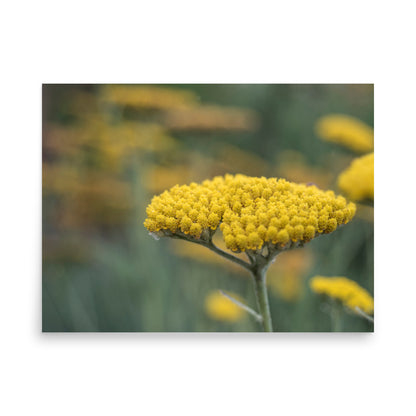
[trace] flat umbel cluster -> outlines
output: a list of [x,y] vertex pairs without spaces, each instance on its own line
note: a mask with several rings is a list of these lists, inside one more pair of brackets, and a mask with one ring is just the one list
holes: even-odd
[[332,191],[322,191],[316,187],[291,183],[283,179],[249,177],[242,175],[228,175],[205,181],[201,184],[193,183],[189,185],[176,186],[153,198],[146,211],[148,216],[143,225],[155,236],[185,236],[190,240],[210,240],[214,232],[220,227],[227,248],[237,252],[249,250],[261,250],[266,246],[271,250],[280,250],[302,244],[323,233],[330,233],[340,226],[349,222],[355,214],[356,208],[353,203],[348,203],[344,197],[335,195]]

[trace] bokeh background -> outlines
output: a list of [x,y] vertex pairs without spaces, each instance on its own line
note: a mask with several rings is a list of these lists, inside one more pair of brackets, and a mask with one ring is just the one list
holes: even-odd
[[[250,306],[255,307],[253,287],[249,274],[201,247],[186,242],[166,239],[154,240],[143,226],[146,206],[153,196],[176,184],[183,184],[229,173],[241,173],[252,176],[282,177],[292,181],[314,183],[323,189],[332,189],[338,193],[337,177],[358,155],[349,149],[323,140],[317,135],[315,126],[320,117],[333,113],[350,115],[373,127],[373,85],[362,84],[336,85],[221,85],[43,85],[43,246],[42,313],[43,331],[158,331],[258,331],[258,324],[246,313],[212,314],[207,302],[219,289],[234,294]],[[268,280],[271,311],[276,331],[332,331],[327,301],[311,292],[307,281],[314,275],[345,276],[357,282],[373,295],[373,205],[367,201],[358,205],[357,215],[350,224],[333,233],[314,239],[304,247],[281,254],[270,268]],[[352,314],[344,313],[344,331],[372,331],[372,324]]]

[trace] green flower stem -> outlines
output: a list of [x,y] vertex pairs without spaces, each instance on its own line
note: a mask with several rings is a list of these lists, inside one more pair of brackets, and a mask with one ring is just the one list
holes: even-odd
[[337,302],[335,302],[332,306],[330,316],[331,316],[331,320],[332,332],[342,332],[343,328],[343,314],[342,305]]
[[227,259],[232,261],[249,270],[250,270],[251,266],[246,262],[237,257],[234,256],[224,251],[219,248],[211,241],[210,242],[205,245],[206,244],[202,244],[204,245],[211,250],[216,253]]
[[259,314],[253,313],[258,317],[255,319],[260,320],[258,316],[261,316],[261,320],[265,332],[273,332],[272,323],[268,298],[266,282],[266,273],[268,268],[279,252],[277,251],[269,251],[266,257],[260,254],[256,255],[250,253],[246,253],[251,263],[249,263],[222,250],[215,245],[212,240],[212,234],[208,240],[198,240],[192,239],[187,236],[172,233],[169,237],[183,240],[201,245],[207,248],[221,256],[241,266],[247,270],[252,274],[255,286],[255,290],[256,298],[259,310]]
[[262,317],[262,321],[263,327],[265,332],[273,332],[272,322],[271,317],[267,291],[266,280],[266,275],[267,267],[263,267],[256,270],[256,269],[252,271],[255,287],[255,292],[259,310]]

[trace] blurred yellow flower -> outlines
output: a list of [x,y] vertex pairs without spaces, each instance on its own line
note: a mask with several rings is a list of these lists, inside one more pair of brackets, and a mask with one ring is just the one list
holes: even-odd
[[261,250],[265,245],[271,249],[284,249],[298,246],[323,233],[330,233],[340,226],[349,222],[355,214],[356,206],[352,203],[348,203],[343,196],[336,197],[332,191],[322,191],[314,186],[299,185],[282,179],[249,177],[242,175],[227,175],[223,177],[217,177],[212,180],[205,180],[202,184],[192,183],[190,185],[176,186],[153,198],[146,211],[148,217],[143,224],[148,230],[158,236],[171,236],[176,234],[190,238],[208,240],[213,231],[220,227],[227,248],[234,251]]
[[281,253],[278,257],[277,261],[271,265],[268,274],[268,283],[273,293],[279,297],[287,301],[296,301],[301,295],[303,287],[305,273],[309,270],[312,265],[313,259],[312,253],[306,248],[301,251],[297,250],[291,250]]
[[108,170],[119,171],[123,166],[124,159],[140,152],[166,152],[176,147],[176,140],[167,134],[163,127],[155,123],[125,122],[118,124],[111,124],[103,118],[92,118],[87,121],[72,127],[66,127],[47,125],[45,129],[43,148],[46,154],[56,157],[70,157],[79,159],[86,155],[90,155],[96,163]]
[[268,280],[273,293],[279,297],[289,302],[293,302],[299,299],[302,292],[303,284],[303,280],[302,276],[292,273],[281,274],[275,275],[270,273]]
[[317,135],[324,139],[324,140],[336,143],[359,153],[365,153],[373,150],[374,140],[374,132],[372,128],[358,119],[347,115],[337,114],[332,114],[320,118],[317,122],[315,127]]
[[354,159],[349,167],[339,175],[338,181],[338,185],[341,191],[347,195],[350,199],[357,200],[374,199],[374,153],[370,153],[370,154]]
[[198,104],[198,99],[197,95],[190,91],[183,89],[172,88],[153,85],[104,85],[101,91],[101,99],[106,102],[123,106],[129,106],[138,109],[163,110],[187,108]]
[[243,109],[217,106],[211,106],[205,105],[192,108],[173,110],[166,113],[164,121],[164,125],[170,130],[179,131],[198,131],[202,132],[209,131],[252,131],[257,129],[258,125],[258,119],[255,111]]
[[43,164],[43,192],[44,196],[54,195],[59,197],[54,213],[57,221],[61,227],[66,228],[81,226],[89,226],[112,225],[124,223],[130,219],[129,214],[133,208],[132,194],[130,184],[112,176],[107,173],[94,170],[82,169],[74,165],[60,164]]
[[[209,317],[215,320],[234,323],[242,319],[245,313],[245,311],[219,292],[217,290],[216,292],[209,293],[205,299],[205,311]],[[228,294],[242,303],[242,299],[239,296],[233,293]]]
[[313,291],[318,294],[323,294],[340,301],[347,307],[353,311],[358,308],[368,314],[372,314],[374,310],[374,301],[371,295],[363,288],[353,281],[345,277],[329,277],[315,276],[310,281],[310,286]]

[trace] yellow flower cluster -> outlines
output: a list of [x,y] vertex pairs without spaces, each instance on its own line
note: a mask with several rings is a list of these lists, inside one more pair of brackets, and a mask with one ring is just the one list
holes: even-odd
[[[205,302],[205,310],[208,316],[215,320],[227,322],[236,322],[241,319],[244,315],[244,310],[238,306],[229,299],[220,293],[216,291],[211,293],[206,297]],[[239,296],[233,293],[229,293],[232,297],[240,301]]]
[[167,152],[178,144],[173,137],[169,136],[164,128],[154,123],[130,122],[125,122],[113,125],[104,118],[97,117],[70,127],[63,128],[59,126],[49,125],[45,128],[43,148],[49,155],[60,157],[74,157],[79,160],[86,151],[94,155],[94,159],[108,170],[121,170],[124,157],[128,157],[134,152]]
[[351,165],[344,171],[340,175],[338,179],[338,185],[342,192],[343,192],[349,197],[354,200],[374,199],[374,153],[370,153],[370,154],[363,156],[352,161]]
[[350,116],[338,114],[334,114],[321,117],[316,124],[316,133],[323,139],[328,141],[337,143],[354,151],[360,153],[365,153],[373,150],[374,133],[372,128],[356,118]]
[[182,234],[192,238],[208,238],[212,230],[216,230],[220,226],[227,248],[234,251],[261,250],[265,244],[270,248],[283,249],[299,245],[310,240],[320,234],[333,232],[337,227],[350,221],[356,212],[355,204],[347,202],[344,197],[335,195],[332,191],[323,191],[313,186],[302,185],[288,182],[284,179],[248,177],[243,175],[228,175],[205,181],[201,184],[193,183],[189,185],[176,186],[153,198],[146,210],[148,217],[143,224],[149,231],[158,235]]
[[320,294],[324,294],[340,301],[349,308],[354,311],[357,306],[359,308],[367,314],[372,314],[374,310],[374,301],[369,293],[355,282],[345,277],[328,277],[316,276],[311,279],[310,284],[311,289],[316,293]]
[[198,98],[193,92],[189,91],[150,85],[107,85],[102,88],[102,100],[109,103],[133,107],[139,109],[162,110],[184,108],[198,104]]

